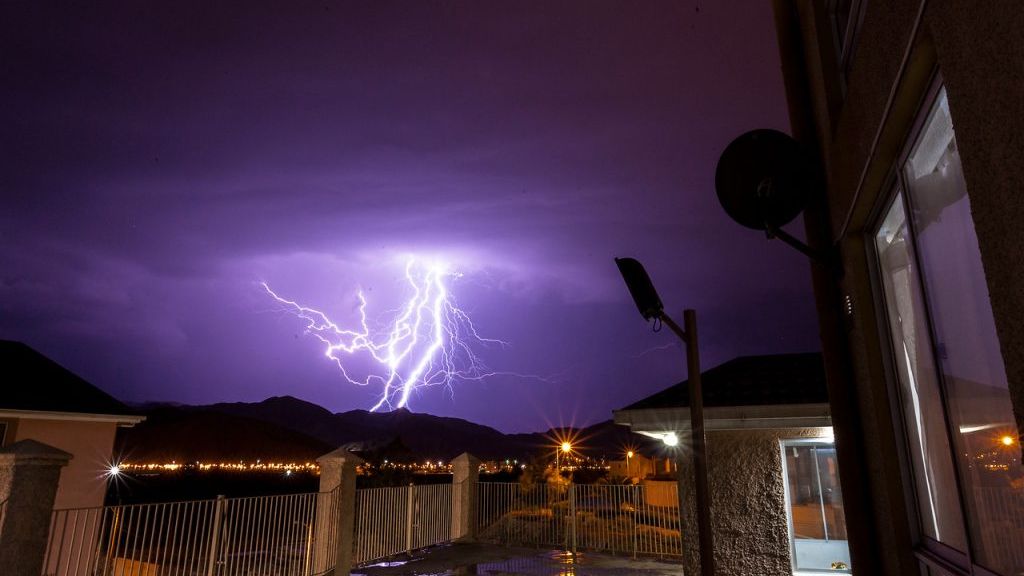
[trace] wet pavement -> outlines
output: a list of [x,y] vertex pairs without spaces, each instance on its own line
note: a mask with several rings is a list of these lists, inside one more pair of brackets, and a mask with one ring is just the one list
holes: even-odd
[[469,575],[510,576],[681,576],[683,567],[678,563],[641,558],[636,560],[627,557],[581,552],[574,556],[561,550],[539,550],[535,548],[510,547],[479,544],[456,544],[434,548],[414,555],[411,559],[380,563],[352,570],[352,576],[446,576]]

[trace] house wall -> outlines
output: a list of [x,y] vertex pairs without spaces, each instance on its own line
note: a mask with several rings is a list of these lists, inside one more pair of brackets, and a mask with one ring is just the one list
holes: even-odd
[[[814,428],[786,428],[788,429],[711,431],[707,433],[707,455],[716,569],[717,576],[791,576],[792,569],[781,450],[780,443],[783,439],[818,438],[830,435],[828,429]],[[684,537],[697,538],[696,508],[692,462],[682,451],[678,463],[679,492],[682,500],[682,529]],[[684,548],[684,571],[689,574],[701,574],[698,546],[686,544]]]
[[[867,246],[874,211],[889,191],[888,180],[937,69],[946,87],[994,316],[1018,427],[1024,429],[1024,272],[1018,257],[1024,238],[1024,92],[1024,13],[1019,2],[966,2],[950,0],[867,2],[844,92],[830,51],[831,37],[821,10],[825,3],[812,0],[775,1],[783,20],[795,18],[803,54],[798,55],[810,102],[805,106],[791,106],[802,98],[788,82],[794,135],[816,146],[825,169],[826,191],[822,213],[808,215],[807,222],[825,222],[826,234],[838,242],[843,265],[843,275],[836,281],[838,294],[851,299],[852,309],[841,328],[822,324],[826,363],[837,354],[850,356],[852,403],[832,398],[837,438],[852,435],[858,440],[863,469],[843,472],[842,484],[869,492],[864,511],[856,511],[872,541],[861,547],[882,574],[904,574],[916,572],[907,474],[898,455],[903,442],[893,424],[898,402],[887,378],[877,305],[868,268],[873,257]],[[838,297],[816,286],[817,295],[825,307],[839,307]],[[846,414],[854,414],[856,422],[847,425]]]
[[65,508],[93,507],[103,505],[107,482],[104,472],[108,467],[112,454],[117,424],[110,422],[99,422],[21,418],[16,428],[16,437],[11,442],[27,439],[34,439],[72,454],[73,458],[62,471],[54,507],[58,509]]

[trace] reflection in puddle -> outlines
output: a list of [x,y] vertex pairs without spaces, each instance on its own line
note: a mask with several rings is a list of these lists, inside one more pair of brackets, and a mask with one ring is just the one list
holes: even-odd
[[629,566],[631,561],[627,559],[615,561],[602,556],[597,563],[581,552],[574,557],[571,553],[556,551],[530,557],[521,557],[489,563],[484,563],[457,568],[447,573],[452,575],[521,576],[659,576],[664,574],[664,570]]
[[490,576],[664,576],[681,574],[681,566],[652,560],[633,560],[628,557],[580,553],[575,556],[565,551],[528,552],[523,555],[495,555],[493,550],[483,555],[478,549],[442,547],[422,557],[409,560],[382,562],[362,568],[359,573],[371,576],[467,576],[471,575]]

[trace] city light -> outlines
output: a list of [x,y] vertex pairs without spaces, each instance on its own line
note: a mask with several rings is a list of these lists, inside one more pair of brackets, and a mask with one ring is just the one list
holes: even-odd
[[118,464],[114,464],[109,467],[107,472],[108,476],[114,477],[118,476],[121,472],[121,468]]
[[564,453],[568,453],[572,451],[572,446],[570,442],[563,442],[561,445],[561,451]]
[[631,458],[634,457],[634,452],[631,450],[626,453],[627,458]]
[[1013,436],[1007,435],[1005,435],[1000,438],[1000,442],[1005,446],[1012,446],[1015,442],[1015,440]]
[[661,438],[664,444],[670,447],[674,447],[678,445],[679,439],[677,435],[673,432],[668,432]]

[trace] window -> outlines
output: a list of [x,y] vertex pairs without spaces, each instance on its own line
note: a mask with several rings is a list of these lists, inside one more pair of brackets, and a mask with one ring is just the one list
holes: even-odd
[[850,562],[844,513],[838,475],[836,452],[832,442],[821,440],[792,440],[782,442],[787,512],[791,542],[790,546],[794,572],[850,572]]
[[1021,574],[1024,566],[1024,473],[1021,469],[1019,435],[1014,417],[965,183],[945,90],[940,89],[917,137],[901,166],[894,193],[873,235],[884,296],[891,352],[897,380],[923,544],[967,568],[978,565],[1002,575]]

